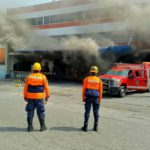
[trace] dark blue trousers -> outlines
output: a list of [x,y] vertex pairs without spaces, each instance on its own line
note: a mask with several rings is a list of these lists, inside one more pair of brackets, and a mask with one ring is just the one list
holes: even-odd
[[44,118],[45,116],[45,112],[44,101],[42,100],[30,100],[32,99],[28,100],[28,102],[26,108],[27,113],[27,117],[32,119],[34,117],[34,113],[35,109],[36,109],[38,117],[40,118]]
[[98,124],[99,115],[99,111],[100,103],[98,98],[96,97],[97,98],[91,97],[87,98],[86,97],[85,104],[85,110],[84,119],[85,119],[84,123],[87,124],[88,124],[89,116],[90,116],[91,106],[93,107],[94,122],[96,124]]

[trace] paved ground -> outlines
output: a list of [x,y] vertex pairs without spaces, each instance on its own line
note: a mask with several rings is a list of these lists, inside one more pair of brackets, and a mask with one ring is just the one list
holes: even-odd
[[83,123],[84,104],[81,101],[81,85],[65,84],[51,84],[51,90],[52,94],[49,102],[46,107],[46,122],[49,129],[46,131],[41,133],[39,130],[39,124],[36,115],[34,121],[34,125],[35,131],[31,133],[26,132],[26,114],[24,110],[25,104],[22,98],[22,91],[23,87],[15,87],[15,83],[11,82],[0,82],[0,146],[0,150],[65,150],[150,150],[150,93],[132,93],[121,99],[117,98],[104,97],[103,101],[101,105],[100,114],[100,121],[99,132],[97,133],[91,130],[93,126],[93,117],[91,112],[91,115],[89,128],[89,132],[85,133],[79,130]]

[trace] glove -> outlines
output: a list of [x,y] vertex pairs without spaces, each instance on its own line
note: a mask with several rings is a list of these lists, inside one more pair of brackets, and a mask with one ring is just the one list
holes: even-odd
[[49,96],[45,98],[45,104],[47,104]]
[[27,105],[28,101],[27,97],[26,99],[25,97],[24,100],[25,105]]
[[49,96],[45,98],[45,101],[48,101],[49,97]]
[[24,97],[24,100],[26,103],[28,99]]
[[85,98],[81,100],[83,101],[84,102],[85,102]]

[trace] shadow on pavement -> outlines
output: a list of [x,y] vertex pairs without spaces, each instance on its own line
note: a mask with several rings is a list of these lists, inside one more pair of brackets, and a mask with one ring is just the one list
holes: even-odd
[[103,98],[108,99],[113,99],[113,96],[104,94],[103,97]]
[[81,129],[80,128],[68,127],[54,127],[50,128],[50,130],[63,131],[67,132],[74,131],[81,131]]
[[[131,96],[137,94],[141,94],[141,95],[147,92],[143,91],[129,91],[127,92],[125,98],[127,96]],[[116,95],[104,94],[103,93],[103,98],[108,99],[115,99],[113,98],[117,99],[115,98],[121,99],[123,98],[120,98],[120,97]]]
[[26,128],[22,128],[12,127],[0,127],[0,132],[26,132]]

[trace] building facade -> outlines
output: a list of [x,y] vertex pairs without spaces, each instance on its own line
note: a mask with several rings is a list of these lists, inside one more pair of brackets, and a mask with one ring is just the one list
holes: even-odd
[[[131,36],[133,28],[128,28],[128,32],[127,30],[126,32],[127,26],[123,21],[122,18],[118,17],[118,11],[120,11],[125,8],[122,6],[115,7],[116,4],[112,5],[108,5],[106,6],[102,5],[96,1],[94,0],[78,0],[70,2],[69,0],[63,0],[61,1],[31,6],[13,9],[8,9],[8,14],[10,14],[18,18],[19,19],[24,19],[28,21],[32,26],[35,32],[41,36],[56,36],[77,35],[100,34],[107,37],[108,36],[112,36],[113,38],[115,37],[117,38],[112,40],[114,40],[122,42],[128,41],[130,36]],[[122,35],[125,32],[126,33],[123,37]],[[119,37],[122,36],[123,40]],[[116,11],[114,10],[119,9]]]
[[[130,44],[132,40],[136,31],[136,27],[128,24],[123,16],[119,16],[123,11],[127,12],[127,7],[123,5],[114,3],[105,5],[106,4],[98,2],[95,0],[72,0],[74,1],[66,0],[62,0],[60,1],[56,1],[49,3],[42,4],[12,9],[8,9],[8,14],[13,16],[19,20],[25,20],[32,25],[33,32],[40,36],[47,37],[56,37],[61,38],[69,35],[70,36],[74,35],[80,37],[94,37],[97,41],[101,40],[101,37],[112,40],[115,44],[124,45]],[[131,1],[131,3],[135,3],[141,7],[147,4],[147,2],[139,1]],[[13,57],[10,62],[15,58]],[[22,58],[20,54],[17,54]],[[144,39],[142,36],[142,39],[146,40]],[[14,56],[15,54],[11,54]],[[11,67],[12,69],[12,64]]]

